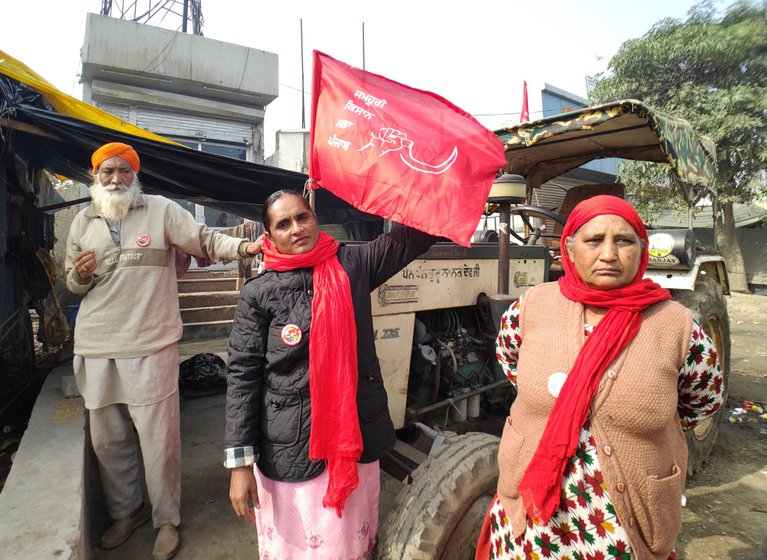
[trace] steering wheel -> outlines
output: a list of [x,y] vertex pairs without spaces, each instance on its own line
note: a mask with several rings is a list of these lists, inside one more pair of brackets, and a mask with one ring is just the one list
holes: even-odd
[[511,227],[509,233],[520,242],[525,245],[534,244],[539,238],[552,239],[558,239],[562,236],[556,233],[552,233],[541,231],[540,227],[534,227],[530,218],[543,218],[553,220],[563,226],[565,225],[565,220],[558,214],[540,207],[532,206],[512,206],[510,209],[510,214],[515,214],[520,216],[530,234],[524,237],[515,232]]

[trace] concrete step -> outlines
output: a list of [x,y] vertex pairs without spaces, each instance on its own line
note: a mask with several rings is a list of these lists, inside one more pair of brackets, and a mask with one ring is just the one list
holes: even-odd
[[182,309],[228,305],[236,305],[239,297],[239,291],[235,290],[228,290],[224,291],[209,291],[193,293],[183,293],[179,294],[179,301],[181,310]]
[[184,324],[183,329],[182,342],[197,341],[207,339],[224,338],[228,338],[232,329],[233,321],[229,320],[222,320],[218,321],[196,322]]
[[236,290],[237,269],[231,269],[191,269],[178,281],[179,299],[183,329],[182,342],[201,341],[218,338],[228,339],[240,291]]
[[228,321],[233,319],[237,305],[220,305],[218,306],[196,307],[181,309],[181,316],[183,324],[197,323],[215,321]]
[[236,277],[228,276],[221,277],[199,278],[192,278],[188,279],[183,277],[178,280],[178,289],[179,293],[189,293],[219,291],[231,291],[236,289]]
[[179,343],[179,353],[181,362],[192,357],[197,354],[202,353],[213,353],[218,355],[227,362],[227,348],[228,338],[223,337],[215,338],[183,341]]
[[188,269],[186,273],[182,276],[182,279],[216,278],[221,277],[237,277],[237,268],[228,268],[224,269],[218,268],[195,268],[191,269]]

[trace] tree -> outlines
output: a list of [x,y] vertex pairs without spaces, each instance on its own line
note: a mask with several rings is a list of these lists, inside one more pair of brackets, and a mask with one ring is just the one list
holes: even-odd
[[[736,291],[748,291],[742,254],[737,240],[733,215],[733,202],[750,202],[767,191],[767,0],[739,0],[719,16],[712,1],[706,0],[690,9],[686,20],[664,19],[655,24],[643,37],[626,41],[610,62],[607,73],[601,77],[593,92],[593,101],[600,102],[624,98],[634,98],[671,115],[689,120],[698,132],[711,138],[716,143],[718,168],[716,185],[712,192],[706,193],[686,188],[673,178],[647,164],[631,164],[622,169],[624,182],[641,207],[652,210],[652,198],[662,192],[671,195],[689,209],[705,195],[712,198],[717,248],[727,261],[731,288]],[[667,195],[661,204],[669,205]]]

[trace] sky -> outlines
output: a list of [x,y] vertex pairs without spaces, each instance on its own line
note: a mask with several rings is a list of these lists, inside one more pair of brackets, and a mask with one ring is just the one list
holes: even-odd
[[[272,52],[279,56],[279,97],[265,108],[265,156],[272,154],[276,130],[301,128],[302,119],[301,100],[302,76],[301,23],[303,27],[305,122],[309,127],[312,54],[314,48],[353,66],[363,68],[363,30],[364,26],[364,69],[413,87],[439,94],[475,117],[490,130],[519,122],[524,80],[528,88],[530,119],[542,117],[540,91],[546,83],[586,98],[586,77],[607,70],[609,60],[626,40],[643,36],[657,21],[667,17],[683,19],[696,0],[646,0],[632,5],[609,0],[474,0],[462,3],[431,0],[388,0],[384,2],[355,2],[336,0],[279,0],[271,2],[248,0],[202,0],[203,33],[206,37]],[[0,49],[18,59],[66,93],[81,99],[80,52],[84,39],[86,13],[98,13],[103,0],[0,0],[3,10]],[[135,0],[139,7],[150,5],[149,0]],[[113,0],[113,4],[130,4],[129,0]]]

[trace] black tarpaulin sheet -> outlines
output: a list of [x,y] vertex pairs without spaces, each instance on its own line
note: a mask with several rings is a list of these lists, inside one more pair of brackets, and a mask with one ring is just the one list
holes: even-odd
[[[190,149],[121,121],[115,117],[62,93],[7,54],[0,65],[0,141],[16,155],[37,168],[88,184],[93,180],[90,174],[90,156],[95,149],[108,142],[118,141],[130,144],[137,150],[141,159],[140,179],[146,192],[191,201],[244,217],[259,220],[263,202],[274,191],[287,188],[302,192],[307,176],[303,174]],[[380,221],[380,218],[360,212],[328,191],[321,189],[316,192],[316,208],[320,222],[343,224],[356,221]],[[123,124],[125,132],[118,130]]]
[[[106,142],[118,141],[131,144],[141,157],[141,170],[139,175],[146,192],[189,200],[248,218],[259,219],[263,201],[275,190],[288,188],[302,192],[307,176],[303,174],[193,150],[183,147],[120,133],[64,115],[31,107],[15,107],[15,121],[27,123],[48,134],[44,137],[33,133],[17,134],[16,148],[23,157],[38,167],[87,183],[91,183],[90,166],[90,154]],[[317,190],[316,203],[321,223],[339,223],[362,219],[366,216],[328,191]]]

